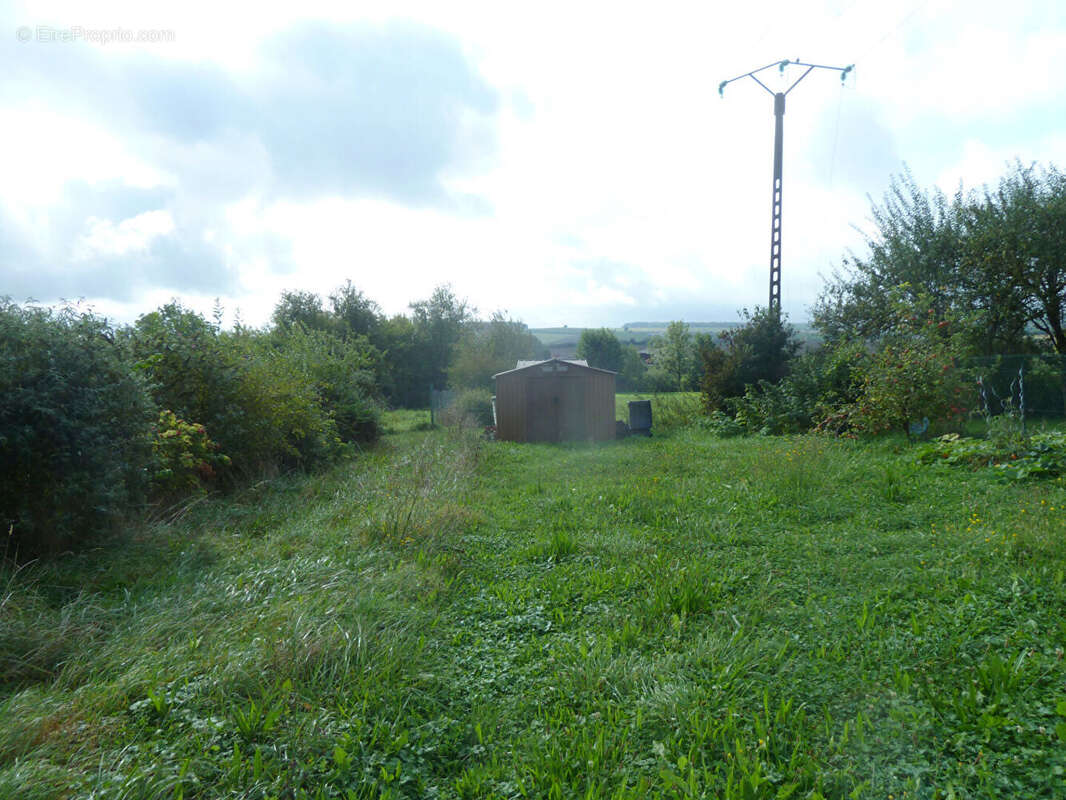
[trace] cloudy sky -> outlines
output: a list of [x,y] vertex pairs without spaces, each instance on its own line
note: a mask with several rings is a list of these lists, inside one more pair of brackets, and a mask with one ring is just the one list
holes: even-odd
[[[719,81],[784,58],[856,68],[845,84],[830,71],[811,73],[789,96],[785,124],[783,258],[783,303],[793,320],[805,320],[822,282],[869,224],[869,196],[878,199],[906,162],[919,183],[953,190],[997,180],[1013,160],[1066,163],[1066,4],[1058,0],[909,0],[662,4],[394,2],[362,3],[160,3],[36,2],[0,5],[0,295],[43,302],[80,298],[118,321],[129,321],[173,297],[206,311],[217,297],[248,324],[264,324],[281,291],[300,288],[325,295],[349,278],[388,313],[400,313],[445,281],[484,313],[502,309],[534,326],[618,324],[639,320],[721,321],[767,299],[773,99],[750,79],[730,85],[719,99]],[[783,77],[772,69],[765,77],[776,91]]]

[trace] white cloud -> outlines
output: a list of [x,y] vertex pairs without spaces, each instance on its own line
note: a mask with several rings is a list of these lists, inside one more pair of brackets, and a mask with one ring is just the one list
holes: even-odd
[[72,115],[32,106],[14,109],[0,109],[0,130],[4,131],[5,145],[0,150],[0,173],[5,177],[0,183],[0,198],[12,208],[26,212],[35,208],[46,207],[56,202],[70,181],[83,181],[92,184],[115,180],[133,188],[148,188],[175,183],[176,178],[145,160],[132,155],[116,135],[102,127]]
[[976,138],[967,139],[960,149],[957,160],[945,166],[936,177],[936,185],[949,196],[954,194],[962,183],[964,191],[979,190],[985,185],[993,188],[1002,176],[1012,169],[1016,161],[1020,160],[1025,166],[1034,161],[1048,163],[1066,154],[1066,134],[1058,134],[1030,141],[1024,152],[1015,146],[993,147]]
[[167,210],[153,210],[123,220],[117,224],[109,220],[90,217],[86,223],[86,230],[74,245],[72,256],[74,261],[85,261],[102,256],[121,256],[140,251],[144,253],[155,238],[173,233],[175,229],[174,219]]

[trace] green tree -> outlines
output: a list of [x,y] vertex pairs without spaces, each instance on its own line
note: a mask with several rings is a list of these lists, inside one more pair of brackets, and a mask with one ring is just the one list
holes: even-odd
[[447,374],[455,354],[456,347],[463,333],[464,326],[473,319],[475,311],[466,300],[460,300],[449,285],[437,286],[429,299],[411,304],[416,335],[423,359],[424,373],[427,383],[442,389],[447,385]]
[[309,291],[284,291],[274,309],[272,315],[272,321],[275,327],[284,333],[298,324],[309,330],[331,330],[335,327],[333,317],[324,310],[320,296]]
[[[245,328],[225,333],[201,315],[173,302],[139,318],[121,337],[138,369],[148,378],[155,403],[189,423],[203,424],[209,437],[220,445],[236,473],[250,477],[282,467],[308,466],[338,454],[338,436],[335,417],[320,386],[304,368],[290,345],[310,332],[298,321],[284,334],[280,328],[266,333]],[[321,331],[315,331],[316,336],[338,339]]]
[[1056,167],[1025,167],[1018,163],[1001,179],[997,189],[965,195],[961,189],[950,199],[937,190],[928,193],[919,188],[908,171],[894,180],[881,206],[872,207],[875,232],[867,237],[867,252],[862,255],[850,254],[815,304],[814,321],[829,344],[849,337],[877,342],[894,324],[891,292],[901,286],[908,302],[928,302],[937,322],[953,317],[967,321],[960,333],[967,352],[978,355],[1021,352],[1040,346],[1026,335],[1027,326],[1035,326],[1057,352],[1066,353],[1066,178]]
[[502,312],[497,312],[486,322],[474,322],[468,323],[457,345],[455,357],[449,371],[450,385],[477,388],[489,388],[496,373],[515,368],[516,361],[549,357],[549,353],[546,347],[532,334],[524,323],[509,318]]
[[428,388],[430,379],[427,373],[423,344],[414,322],[404,315],[396,315],[382,321],[378,333],[378,346],[381,352],[380,386],[385,397],[392,406],[407,407],[428,407],[429,401]]
[[371,442],[377,438],[380,427],[379,391],[375,371],[380,359],[379,354],[364,335],[351,335],[347,338],[317,330],[306,330],[298,325],[285,339],[278,354],[287,372],[298,375],[307,383],[313,386],[321,407],[334,422],[340,440],[346,442]]
[[958,359],[964,349],[963,328],[956,319],[939,319],[930,298],[919,295],[918,300],[910,300],[906,287],[893,292],[889,299],[892,304],[892,322],[876,351],[867,357],[859,371],[861,378],[860,395],[851,409],[850,418],[856,428],[875,433],[896,430],[909,435],[909,425],[927,418],[932,423],[955,424],[967,410],[969,377],[958,366]]
[[1066,175],[1053,165],[1045,168],[1017,163],[1009,174],[1003,177],[995,191],[986,189],[982,197],[973,199],[969,205],[968,266],[976,279],[999,290],[995,300],[1016,330],[1030,323],[1043,334],[1057,353],[1066,355]]
[[232,409],[231,403],[239,378],[240,364],[225,351],[220,341],[218,324],[207,321],[200,313],[184,308],[179,302],[171,302],[138,318],[134,325],[119,334],[137,366],[149,379],[154,399],[160,408],[170,410],[186,421],[209,424],[209,434],[214,438],[223,432],[213,429],[226,426]]
[[360,290],[357,290],[349,279],[344,286],[340,287],[329,297],[331,312],[338,324],[342,336],[366,336],[372,343],[379,344],[378,340],[382,318],[380,307]]
[[784,317],[771,309],[756,307],[754,311],[743,310],[744,323],[738,327],[719,333],[719,347],[702,347],[703,375],[700,386],[704,404],[708,411],[721,410],[726,399],[743,395],[746,386],[757,384],[762,380],[775,385],[788,374],[790,361],[801,347],[794,328],[786,323]]
[[876,339],[893,324],[892,307],[887,295],[895,287],[906,283],[912,301],[920,294],[930,298],[938,318],[960,301],[963,294],[963,198],[961,192],[951,199],[938,189],[928,193],[917,185],[907,168],[900,176],[894,176],[880,206],[872,205],[871,218],[876,230],[866,236],[866,254],[851,253],[843,259],[842,267],[828,283],[814,308],[814,321],[829,344],[843,338]]
[[623,346],[622,367],[618,374],[618,388],[622,391],[641,391],[645,390],[647,368],[636,346],[630,344]]
[[672,390],[683,391],[687,386],[695,359],[692,339],[688,325],[682,321],[672,321],[668,325],[664,335],[653,339],[652,346],[656,348],[655,359],[656,365],[667,375]]
[[586,360],[590,366],[615,372],[619,372],[623,369],[624,356],[623,345],[609,328],[583,330],[578,343],[576,353],[578,358]]

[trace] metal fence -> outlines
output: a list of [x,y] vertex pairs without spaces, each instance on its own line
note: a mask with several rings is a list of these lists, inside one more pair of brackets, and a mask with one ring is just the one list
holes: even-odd
[[1055,354],[1007,354],[988,357],[966,359],[962,366],[975,378],[979,410],[989,416],[1005,414],[1042,418],[1066,416],[1066,356]]
[[440,422],[440,414],[452,406],[455,402],[457,394],[454,390],[439,390],[430,387],[430,402],[431,424],[435,424]]

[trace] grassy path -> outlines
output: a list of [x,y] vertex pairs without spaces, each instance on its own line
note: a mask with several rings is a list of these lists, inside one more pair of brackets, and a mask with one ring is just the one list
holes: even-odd
[[0,797],[193,797],[1050,797],[1066,795],[1066,555],[1066,492],[1060,483],[1007,484],[984,475],[916,466],[903,448],[815,438],[717,440],[693,431],[596,447],[521,446],[423,432],[392,435],[380,449],[325,476],[271,482],[225,502],[202,504],[174,523],[148,526],[122,547],[0,575]]

